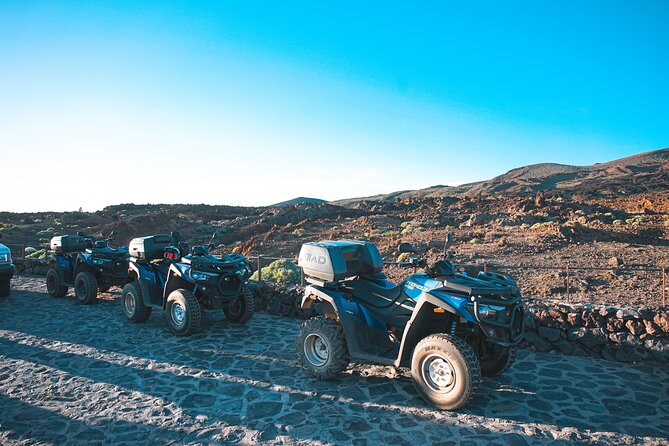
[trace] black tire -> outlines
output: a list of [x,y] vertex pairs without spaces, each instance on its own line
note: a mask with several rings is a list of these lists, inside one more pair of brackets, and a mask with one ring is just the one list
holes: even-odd
[[319,379],[325,380],[333,378],[346,369],[350,362],[350,357],[343,331],[340,323],[322,316],[318,316],[304,321],[301,326],[296,343],[299,363],[313,376]]
[[495,345],[488,348],[493,348],[486,357],[480,359],[481,375],[485,377],[494,377],[508,370],[514,361],[516,356],[516,347],[506,347]]
[[184,336],[189,335],[199,330],[202,316],[200,304],[192,291],[181,289],[177,289],[168,296],[165,314],[168,326],[173,333],[180,336]]
[[98,285],[98,292],[100,293],[104,293],[108,292],[111,287],[110,285]]
[[60,280],[56,268],[50,268],[47,273],[46,278],[47,292],[53,297],[58,297],[56,298],[64,297],[68,292],[68,287],[60,285]]
[[436,407],[443,410],[456,410],[466,405],[476,393],[481,377],[479,362],[474,350],[463,340],[443,333],[439,333],[428,336],[420,341],[414,349],[411,361],[411,373],[416,389],[425,400]]
[[0,298],[8,297],[10,293],[10,280],[5,280],[7,281],[0,281]]
[[243,294],[237,298],[227,307],[223,309],[223,311],[229,321],[238,324],[243,324],[249,321],[255,312],[255,298],[253,292],[246,286],[244,285]]
[[152,312],[152,308],[145,305],[143,299],[141,288],[137,282],[132,282],[125,285],[122,291],[122,295],[120,300],[124,315],[130,321],[134,323],[141,323],[146,321],[150,316]]
[[91,272],[87,271],[82,271],[75,278],[74,286],[76,302],[87,305],[95,303],[97,299],[97,280]]

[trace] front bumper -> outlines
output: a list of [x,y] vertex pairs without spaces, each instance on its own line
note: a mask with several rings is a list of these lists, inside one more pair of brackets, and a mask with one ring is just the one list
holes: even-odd
[[[519,344],[524,337],[525,331],[524,309],[520,295],[508,300],[506,300],[495,297],[488,297],[482,296],[478,297],[473,301],[474,307],[474,315],[479,323],[483,332],[493,342],[505,346],[513,346]],[[498,307],[502,307],[503,311],[497,311],[494,317],[488,318],[484,317],[479,314],[479,309],[481,305]]]
[[12,264],[0,264],[0,280],[10,280],[13,276],[15,272],[15,266]]

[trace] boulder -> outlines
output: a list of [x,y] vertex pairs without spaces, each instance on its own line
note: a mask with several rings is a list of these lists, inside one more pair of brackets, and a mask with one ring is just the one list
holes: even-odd
[[551,342],[554,342],[560,339],[561,330],[557,328],[547,327],[542,326],[537,329],[538,335],[547,340]]
[[528,330],[525,334],[525,339],[531,344],[536,347],[538,351],[546,353],[552,350],[552,346],[550,342],[541,337],[534,331]]

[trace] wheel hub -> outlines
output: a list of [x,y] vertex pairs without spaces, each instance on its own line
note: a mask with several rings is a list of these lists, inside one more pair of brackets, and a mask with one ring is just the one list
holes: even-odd
[[322,337],[317,334],[313,333],[305,337],[304,350],[305,356],[308,361],[315,366],[320,367],[327,363],[329,356],[329,350],[327,344]]
[[179,325],[183,324],[184,321],[186,316],[186,312],[184,308],[179,302],[173,304],[171,309],[172,319]]
[[424,380],[429,386],[438,391],[445,391],[455,383],[455,372],[452,366],[448,360],[442,356],[434,354],[427,357],[423,362],[422,372]]
[[131,314],[134,313],[135,307],[135,303],[134,298],[131,293],[127,293],[125,297],[125,304],[127,312]]

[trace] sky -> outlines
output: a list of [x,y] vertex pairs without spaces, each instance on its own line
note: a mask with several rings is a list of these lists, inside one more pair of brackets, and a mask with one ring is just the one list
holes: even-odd
[[669,146],[669,1],[659,1],[357,2],[53,1],[2,0],[0,10],[0,183],[11,192],[0,194],[0,211],[93,210],[120,203],[188,203],[266,205],[303,195],[334,200],[438,185],[456,185],[491,178],[515,167],[542,162],[587,165]]

